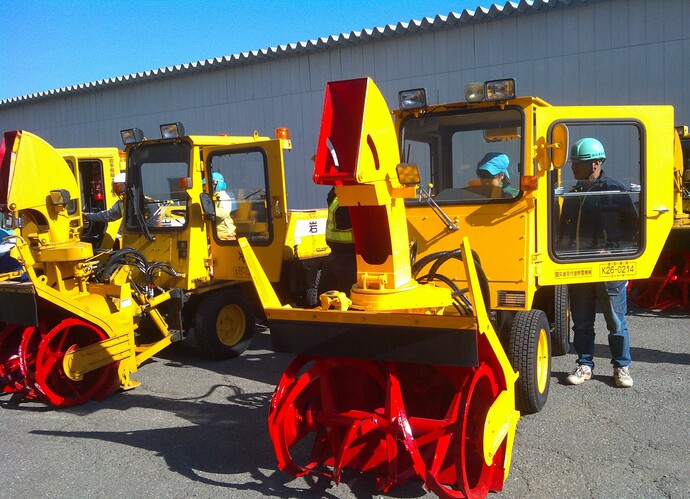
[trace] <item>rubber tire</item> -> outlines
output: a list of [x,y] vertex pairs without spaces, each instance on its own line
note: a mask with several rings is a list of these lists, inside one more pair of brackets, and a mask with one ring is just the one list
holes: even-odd
[[[542,310],[518,311],[514,317],[509,340],[508,357],[514,369],[520,373],[516,383],[516,405],[518,410],[524,414],[531,414],[539,412],[547,402],[551,373],[551,341],[549,324],[546,315]],[[540,337],[545,344],[545,351],[539,349]],[[543,385],[540,391],[540,373]],[[546,362],[546,367],[542,364]],[[545,368],[545,372],[541,372]]]
[[[316,307],[319,303],[319,295],[320,297],[319,289],[322,273],[322,269],[320,268],[315,271],[307,272],[308,279],[306,293],[307,307],[312,308]],[[313,279],[309,279],[310,275]]]
[[562,356],[568,354],[570,347],[570,311],[568,289],[568,285],[558,285],[554,287],[554,315],[553,326],[551,330],[551,341],[552,355],[557,356]]
[[[256,330],[256,319],[249,301],[242,291],[238,289],[225,289],[210,294],[202,299],[198,306],[195,318],[194,336],[201,351],[211,359],[224,360],[239,357],[249,346]],[[219,315],[224,308],[232,306],[231,312],[235,314],[239,312],[242,316],[237,316],[240,320],[244,320],[244,329],[240,338],[232,344],[224,343],[219,336],[217,330],[217,322]]]

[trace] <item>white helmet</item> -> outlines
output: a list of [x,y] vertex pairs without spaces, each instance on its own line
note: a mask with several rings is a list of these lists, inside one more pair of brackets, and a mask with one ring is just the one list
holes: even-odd
[[124,194],[125,190],[126,175],[125,172],[121,172],[114,176],[112,183],[113,188],[116,194],[121,195],[119,194]]

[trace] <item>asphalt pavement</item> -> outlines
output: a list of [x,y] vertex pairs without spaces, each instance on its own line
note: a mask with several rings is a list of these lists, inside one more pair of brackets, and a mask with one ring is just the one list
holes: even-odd
[[[0,425],[4,430],[0,452],[0,497],[24,498],[47,497],[154,497],[177,498],[324,497],[328,498],[431,497],[419,482],[410,482],[386,495],[376,493],[373,475],[347,472],[338,486],[311,477],[295,479],[277,470],[266,422],[272,389],[292,357],[271,352],[269,334],[264,331],[256,337],[250,349],[240,358],[224,362],[206,361],[191,342],[185,341],[147,362],[134,377],[143,384],[134,390],[117,393],[101,402],[92,401],[79,407],[57,410],[35,402],[18,402],[7,395],[0,396]],[[550,396],[545,409],[538,414],[520,418],[510,472],[501,497],[518,498],[690,498],[690,315],[639,311],[628,316],[631,335],[634,387],[627,389],[614,388],[604,325],[598,321],[597,362],[592,380],[578,387],[562,385],[562,380],[576,363],[574,353],[553,359]]]

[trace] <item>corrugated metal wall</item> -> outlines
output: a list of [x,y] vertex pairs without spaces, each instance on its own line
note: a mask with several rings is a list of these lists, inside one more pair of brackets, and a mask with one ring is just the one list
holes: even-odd
[[157,136],[159,123],[183,121],[188,134],[250,134],[255,130],[270,137],[279,125],[291,128],[294,150],[287,153],[286,166],[291,208],[304,208],[325,205],[325,188],[312,185],[311,174],[325,85],[330,80],[372,76],[392,107],[396,106],[399,89],[426,86],[432,103],[462,100],[465,82],[515,76],[519,94],[539,96],[553,104],[669,104],[675,106],[677,123],[690,124],[690,3],[686,0],[607,0],[582,3],[543,5],[477,22],[461,23],[438,30],[409,31],[402,36],[388,37],[306,53],[280,56],[272,59],[186,73],[170,77],[102,88],[96,91],[76,92],[0,106],[0,130],[25,129],[38,134],[56,147],[119,145],[119,129],[137,126],[152,136]]

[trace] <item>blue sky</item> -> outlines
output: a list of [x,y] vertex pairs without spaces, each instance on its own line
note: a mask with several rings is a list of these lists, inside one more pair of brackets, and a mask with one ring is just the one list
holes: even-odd
[[506,1],[476,0],[315,0],[289,1],[151,0],[145,1],[117,0],[0,0],[0,40],[2,68],[0,72],[0,100],[81,83],[283,44],[298,42],[325,36],[442,15],[496,3],[503,5]]

